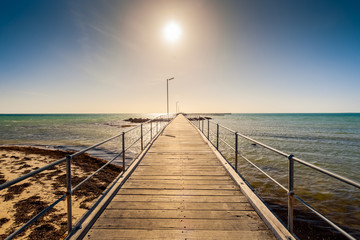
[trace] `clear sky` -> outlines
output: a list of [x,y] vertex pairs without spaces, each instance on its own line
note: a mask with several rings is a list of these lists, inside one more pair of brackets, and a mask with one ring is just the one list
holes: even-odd
[[[257,112],[360,112],[360,1],[304,0],[299,1],[279,0],[270,1],[266,0],[231,1],[223,0],[164,0],[160,1],[142,0],[107,1],[47,0],[0,0],[0,113],[111,113],[166,112],[166,78],[176,77],[169,85],[171,111],[175,111],[175,102],[179,100],[180,110],[187,112],[236,112],[240,113]],[[182,33],[178,41],[171,43],[163,37],[163,28],[170,21],[175,21],[180,25]]]

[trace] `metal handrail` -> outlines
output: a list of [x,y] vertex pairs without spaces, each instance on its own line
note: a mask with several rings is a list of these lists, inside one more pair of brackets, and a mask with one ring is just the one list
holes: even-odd
[[82,181],[76,186],[71,189],[71,193],[75,191],[82,185],[86,182],[92,177],[98,173],[107,166],[119,157],[122,153],[120,153],[116,155],[113,159],[109,161],[97,170]]
[[[144,123],[151,123],[157,121],[156,119],[162,119],[163,116],[159,116],[154,119],[151,119],[132,128],[119,134],[109,138],[101,142],[95,144],[91,146],[80,150],[74,153],[38,169],[12,180],[0,185],[0,190],[5,189],[28,178],[62,163],[66,162],[67,191],[66,193],[40,212],[35,216],[12,233],[5,239],[8,240],[14,238],[15,236],[23,231],[38,219],[50,210],[60,202],[67,198],[68,226],[68,234],[73,230],[72,221],[72,208],[71,195],[81,186],[95,175],[101,171],[107,166],[120,156],[122,155],[123,159],[123,167],[121,175],[126,171],[125,166],[125,152],[136,143],[141,139],[143,141],[143,136],[147,134],[151,131],[152,133],[153,125],[150,125],[151,129],[144,134],[141,130],[141,137],[136,140],[127,148],[125,148],[125,134],[130,132],[140,127],[142,128]],[[83,180],[77,185],[71,189],[71,169],[70,165],[73,158],[90,150],[101,145],[122,136],[122,151],[98,169]],[[170,120],[169,116],[167,114],[167,123],[163,126],[158,128],[156,124],[156,132],[154,136],[151,136],[150,141],[145,145],[148,145],[151,141],[158,134],[169,124]],[[142,147],[141,151],[143,151],[143,142],[141,143]],[[171,119],[174,117],[172,115]]]
[[336,229],[349,239],[351,239],[356,240],[356,239],[352,237],[352,236],[342,229],[335,224],[331,221],[325,217],[320,213],[312,207],[302,199],[296,195],[294,195],[295,198],[305,206],[313,212],[318,216],[328,223],[330,225]]
[[[279,186],[288,193],[288,230],[293,234],[293,210],[294,204],[293,200],[296,199],[303,204],[313,212],[349,239],[355,239],[349,234],[316,210],[294,193],[294,163],[295,161],[303,165],[311,168],[317,171],[327,175],[352,186],[360,189],[360,183],[355,181],[339,175],[330,171],[314,165],[305,161],[283,152],[279,150],[262,143],[228,128],[220,124],[215,122],[208,119],[207,121],[208,123],[207,138],[214,147],[219,151],[219,140],[225,143],[230,148],[235,151],[235,171],[240,175],[237,170],[237,165],[238,155],[248,162],[258,170]],[[285,187],[273,178],[259,167],[244,156],[238,152],[238,136],[239,136],[261,146],[269,150],[287,158],[289,161],[289,188]],[[235,147],[233,148],[232,146],[219,136],[219,127],[227,130],[233,133],[235,137]],[[199,121],[199,124],[192,124],[199,129],[204,135],[206,137],[203,130],[204,128],[203,126],[204,117],[198,116],[198,119],[192,121]],[[215,135],[210,129],[210,123],[214,124],[218,127]],[[216,136],[216,145],[211,142],[210,136]],[[202,121],[202,129],[200,129],[200,121]],[[232,164],[227,160],[230,165]]]
[[267,173],[259,167],[244,156],[240,154],[240,158],[241,157],[248,162],[262,173],[270,179],[284,190],[285,190],[288,194],[289,190],[281,184]]
[[[343,182],[358,188],[360,188],[360,183],[354,181],[327,170],[320,167],[314,165],[298,158],[294,157],[292,157],[292,159],[299,163],[309,167],[311,168],[327,175],[335,178]],[[253,139],[244,135],[238,133],[238,135],[266,148],[287,158],[292,155],[290,155],[285,153],[269,146]]]
[[219,137],[219,141],[220,140],[226,145],[234,151],[235,151],[235,148],[234,148],[222,138]]
[[[295,161],[311,168],[327,175],[335,178],[343,182],[351,185],[355,187],[360,188],[360,183],[354,181],[322,168],[314,165],[298,158],[294,157],[292,157]],[[283,152],[267,145],[262,143],[242,134],[238,133],[236,134],[250,141],[281,155],[288,158],[288,157],[292,155]],[[234,134],[236,132],[232,130],[231,130]],[[223,126],[219,124],[219,126],[223,127]]]
[[[237,133],[233,130],[232,130],[229,128],[219,124],[220,127],[229,131],[233,133]],[[210,122],[212,122],[211,120]]]

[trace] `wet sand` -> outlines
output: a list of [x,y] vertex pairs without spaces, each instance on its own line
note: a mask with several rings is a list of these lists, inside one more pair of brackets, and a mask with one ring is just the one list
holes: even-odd
[[[0,239],[3,239],[38,213],[64,194],[66,191],[65,182],[66,178],[65,171],[65,162],[41,173],[1,191],[0,192]],[[65,151],[45,149],[29,147],[5,146],[0,146],[0,184],[16,178],[29,172],[46,165],[67,155],[72,152]],[[80,218],[87,210],[98,196],[105,190],[108,185],[121,171],[121,166],[110,165],[82,186],[73,194],[73,222]],[[30,227],[22,233],[18,239],[60,239],[66,232],[66,202],[62,201]],[[106,161],[84,154],[73,159],[72,166],[72,187],[79,183],[87,176],[103,165]]]

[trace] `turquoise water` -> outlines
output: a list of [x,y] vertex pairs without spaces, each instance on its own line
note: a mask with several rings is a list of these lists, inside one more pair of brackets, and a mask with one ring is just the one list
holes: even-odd
[[122,120],[132,117],[142,117],[153,118],[160,114],[0,114],[0,144],[35,144],[50,145],[87,146],[120,133],[129,128],[122,128],[121,126],[126,124],[137,125]]
[[[7,145],[25,145],[46,147],[58,149],[75,150],[79,150],[85,147],[92,145],[128,130],[139,124],[123,121],[129,118],[154,118],[162,114],[0,114],[0,144]],[[109,159],[113,156],[106,153],[113,153],[121,151],[121,138],[109,142],[97,148],[89,153],[95,156]],[[126,134],[126,146],[128,146],[140,136],[140,128]],[[127,162],[130,162],[132,157],[136,156],[140,149],[140,143],[136,143],[128,152],[127,157]],[[148,131],[149,125],[144,125],[144,132]],[[145,136],[145,141],[149,140],[149,134]],[[130,125],[130,127],[122,127],[125,125]]]
[[[209,115],[214,121],[284,152],[354,180],[360,181],[360,113],[352,114],[245,114]],[[137,125],[122,120],[132,117],[142,117],[153,118],[160,114],[39,114],[11,115],[1,114],[0,119],[0,144],[37,145],[76,150],[91,145],[127,130],[130,127],[121,127],[126,124]],[[359,228],[360,216],[360,198],[359,191],[353,187],[348,186],[308,168],[295,163],[295,192],[301,197],[336,222],[348,226]],[[255,163],[287,188],[287,159],[262,148],[252,145],[249,141],[239,138],[239,149],[244,156]],[[280,203],[286,203],[286,193],[247,163],[240,157],[238,170],[264,199],[276,200]],[[120,141],[116,140],[101,147],[102,152],[115,152],[121,150]],[[220,136],[234,147],[234,135],[226,130],[220,127]],[[234,162],[234,152],[220,141],[220,149],[230,161]],[[139,136],[139,132],[135,132],[128,135],[128,144]],[[211,123],[210,128],[212,134],[216,132],[216,125]],[[133,155],[140,150],[138,145],[132,149]]]
[[[235,114],[219,116],[214,115],[212,121],[217,122],[227,127],[288,154],[292,154],[301,159],[356,181],[360,182],[360,114],[355,113],[347,114]],[[295,162],[295,193],[322,213],[338,224],[354,227],[360,230],[360,194],[359,190]],[[287,188],[288,184],[288,159],[239,137],[239,152],[270,175]],[[258,193],[266,200],[284,205],[288,204],[286,192],[279,187],[248,163],[241,156],[238,161],[238,170]],[[220,140],[219,149],[230,162],[234,165],[234,151]],[[225,129],[220,127],[219,130],[221,138],[234,147],[235,139],[234,134]],[[216,125],[210,123],[211,140],[216,144]],[[204,132],[208,131],[206,120],[204,126]]]
[[356,113],[347,114],[236,114],[220,116],[213,116],[213,120],[241,133],[280,150],[315,164],[337,172],[347,177],[360,181],[360,176],[358,173],[360,169],[360,114]]

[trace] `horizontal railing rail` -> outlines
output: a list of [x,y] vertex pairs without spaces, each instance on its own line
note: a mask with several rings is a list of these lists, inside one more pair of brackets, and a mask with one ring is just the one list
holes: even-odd
[[[162,132],[174,116],[175,115],[162,115],[142,123],[128,130],[86,148],[80,150],[45,166],[17,178],[4,183],[0,185],[0,191],[8,188],[37,174],[54,167],[55,166],[66,162],[66,193],[60,197],[48,206],[27,222],[21,226],[7,237],[6,240],[12,239],[31,225],[41,217],[66,198],[67,202],[67,235],[73,231],[72,216],[72,194],[84,184],[119,157],[122,156],[122,169],[121,176],[126,170],[125,159],[125,155],[128,150],[140,141],[140,151],[137,156],[132,159],[136,159],[141,154],[144,149],[156,136]],[[114,156],[114,157],[84,179],[73,188],[71,184],[71,163],[74,158],[86,152],[113,140],[121,137],[121,151]],[[125,140],[126,134],[140,128],[140,137],[136,138],[130,145],[126,146]],[[144,145],[144,137],[149,134],[150,132],[149,141]],[[143,126],[149,124],[149,130],[143,132]],[[89,215],[88,211],[85,215]],[[100,196],[99,202],[102,198]]]
[[[240,157],[246,161],[286,192],[288,196],[288,219],[287,228],[293,235],[293,219],[294,199],[298,200],[302,204],[338,231],[349,239],[355,240],[355,238],[348,233],[323,215],[309,204],[295,194],[294,187],[294,162],[296,162],[333,178],[356,188],[360,188],[360,183],[327,170],[295,157],[291,154],[288,154],[267,145],[235,131],[229,128],[211,120],[208,117],[185,115],[193,124],[196,127],[200,130],[213,146],[224,156],[219,149],[219,140],[231,149],[235,155],[235,166],[232,165],[230,161],[225,158],[238,174],[242,177],[238,171],[237,164],[238,166],[238,157]],[[240,137],[265,148],[288,159],[288,189],[238,151],[238,138]],[[220,128],[233,134],[234,140],[234,147],[224,139],[220,137]],[[211,131],[211,125],[216,126],[216,132]],[[211,141],[211,137],[215,138],[215,142]]]

